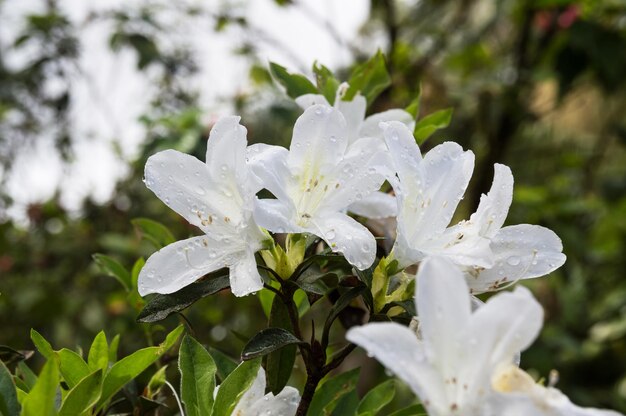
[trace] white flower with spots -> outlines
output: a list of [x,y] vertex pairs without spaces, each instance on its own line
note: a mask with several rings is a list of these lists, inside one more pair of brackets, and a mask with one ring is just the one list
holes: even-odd
[[419,328],[421,339],[411,329],[396,323],[372,323],[348,330],[347,339],[363,348],[406,383],[416,393],[431,416],[461,415],[466,416],[483,416],[489,414],[486,400],[492,393],[491,378],[496,368],[513,362],[517,353],[527,348],[537,336],[542,325],[543,310],[526,288],[519,287],[513,292],[499,293],[473,312],[467,284],[457,266],[442,258],[428,258],[421,264],[417,277],[416,305],[420,324]]
[[260,185],[270,191],[277,199],[258,199],[255,210],[255,220],[263,227],[271,231],[281,233],[295,233],[308,232],[319,236],[326,241],[333,251],[342,253],[351,264],[360,269],[368,268],[373,262],[376,254],[376,242],[369,230],[344,212],[349,205],[366,197],[379,189],[385,178],[377,167],[388,165],[388,155],[382,142],[374,138],[361,138],[348,147],[348,140],[346,122],[340,111],[325,105],[315,105],[306,109],[295,123],[291,145],[289,150],[282,147],[259,144],[249,146],[248,163],[260,181]]
[[474,165],[474,154],[470,151],[464,151],[457,143],[447,142],[435,147],[423,157],[411,133],[401,122],[390,122],[382,125],[385,138],[398,177],[390,179],[398,197],[397,235],[392,254],[402,267],[417,263],[429,256],[444,256],[460,266],[466,273],[470,289],[475,293],[494,290],[505,284],[522,279],[546,275],[561,266],[565,261],[561,241],[555,233],[544,227],[525,224],[502,227],[512,201],[513,189],[513,178],[509,167],[496,163],[493,184],[488,194],[482,196],[477,211],[467,220],[453,226],[449,224],[470,180]]
[[148,159],[145,169],[145,184],[168,206],[204,232],[203,236],[194,237],[171,244],[152,255],[140,273],[138,281],[139,292],[142,296],[151,293],[172,293],[190,284],[207,273],[226,267],[230,269],[231,290],[237,296],[242,296],[258,291],[264,286],[257,269],[254,253],[262,248],[269,236],[257,226],[252,217],[253,203],[257,189],[253,187],[245,160],[247,142],[245,128],[239,124],[239,117],[227,117],[219,120],[212,130],[207,144],[206,164],[189,155],[172,150],[159,152]]
[[[344,101],[343,97],[349,86],[346,82],[338,87],[333,107],[342,113],[346,122],[346,133],[348,140],[348,148],[359,139],[367,137],[379,139],[382,144],[383,140],[382,131],[379,126],[380,122],[391,121],[403,122],[412,132],[415,126],[415,118],[403,109],[391,109],[365,117],[367,105],[365,97],[358,93],[349,101]],[[376,191],[358,201],[353,202],[348,208],[349,211],[361,216],[372,219],[379,219],[393,217],[397,215],[397,205],[394,197],[386,193]],[[323,95],[315,94],[306,94],[296,98],[296,103],[304,109],[317,104],[331,106]],[[378,151],[385,152],[384,146]]]
[[294,416],[300,401],[300,396],[298,390],[289,386],[285,387],[279,394],[275,396],[271,393],[265,394],[266,382],[265,370],[261,366],[252,385],[242,396],[237,405],[230,416]]

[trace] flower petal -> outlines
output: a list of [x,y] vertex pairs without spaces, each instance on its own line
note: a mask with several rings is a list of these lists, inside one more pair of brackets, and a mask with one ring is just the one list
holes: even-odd
[[357,215],[372,219],[379,219],[393,217],[397,215],[397,201],[395,196],[393,195],[378,191],[376,191],[351,204],[348,208],[349,211]]
[[257,402],[262,399],[265,393],[266,379],[264,368],[260,367],[255,379],[249,389],[244,392],[232,413],[232,415],[250,415],[257,410],[256,409]]
[[513,176],[509,167],[501,164],[494,164],[494,179],[489,193],[481,196],[479,205],[476,212],[470,218],[470,223],[477,227],[479,235],[489,238],[493,238],[505,222],[512,201],[513,191]]
[[150,256],[138,277],[138,290],[140,295],[144,296],[151,293],[159,293],[166,294],[174,292],[192,283],[206,274],[226,266],[232,259],[232,247],[222,241],[215,240],[208,236],[199,236],[176,242],[165,247]]
[[492,240],[491,247],[495,257],[494,266],[468,278],[469,285],[475,293],[494,290],[503,285],[517,280],[542,276],[550,273],[564,264],[566,257],[562,252],[562,243],[558,236],[552,231],[546,228],[535,225],[521,224],[513,226],[508,226],[501,229]]
[[254,255],[254,251],[250,249],[240,257],[238,261],[234,262],[230,265],[230,278],[231,290],[234,295],[239,297],[248,295],[257,292],[263,288],[263,281],[258,271],[256,261]]
[[[230,116],[221,118],[217,121],[211,130],[207,144],[206,159],[206,164],[213,180],[217,182],[232,184],[246,184],[247,174],[247,170],[245,164],[245,158],[247,142],[246,135],[247,129],[239,124],[240,116]],[[239,191],[243,194],[249,193],[243,189]],[[235,189],[230,190],[235,194]]]
[[[270,415],[291,416],[295,416],[300,400],[300,395],[297,389],[287,386],[276,396],[271,393],[267,394],[255,403],[251,410],[250,416],[265,416]],[[245,413],[246,416],[249,414]]]
[[297,120],[294,126],[293,136],[288,159],[288,165],[293,172],[300,171],[323,172],[336,166],[342,158],[348,144],[346,121],[340,112],[334,108],[322,105],[315,105],[307,108]]
[[335,212],[322,212],[319,216],[312,219],[311,222],[315,228],[311,232],[321,237],[329,245],[333,252],[339,252],[343,254],[347,261],[358,269],[363,270],[371,266],[375,260],[376,252],[376,242],[374,237],[367,228],[352,218],[343,213]]
[[247,163],[253,174],[259,181],[258,189],[264,188],[268,190],[279,199],[285,202],[290,200],[287,191],[288,184],[292,176],[287,166],[288,150],[280,146],[275,146],[264,144],[255,144],[247,147]]
[[349,141],[352,142],[361,137],[359,131],[365,117],[366,105],[366,99],[361,94],[356,94],[351,101],[344,101],[341,97],[337,96],[334,106],[336,108],[342,113],[346,121]]
[[258,225],[273,232],[280,233],[298,233],[302,231],[292,220],[294,214],[290,206],[279,200],[275,199],[257,199],[255,203],[254,212],[254,218]]
[[382,122],[386,122],[395,121],[400,122],[406,125],[408,129],[412,132],[415,126],[415,120],[413,116],[407,112],[401,109],[392,109],[374,114],[366,118],[361,126],[359,137],[373,137],[383,139],[383,133],[379,125]]
[[421,344],[417,338],[416,334],[408,328],[396,323],[383,322],[385,323],[371,323],[358,327],[351,328],[346,334],[346,339],[358,345],[367,351],[368,355],[375,357],[382,365],[391,371],[407,384],[420,398],[422,402],[440,403],[444,401],[441,377],[426,363]]
[[439,257],[432,257],[425,260],[421,263],[417,274],[416,304],[420,326],[420,330],[423,336],[425,350],[430,362],[443,369],[456,363],[451,358],[456,356],[454,349],[459,347],[455,341],[459,333],[465,329],[470,319],[471,311],[471,301],[465,279],[457,267],[447,259]]
[[298,97],[294,100],[302,109],[306,109],[311,106],[320,104],[330,106],[329,102],[326,99],[323,95],[317,94],[305,94]]

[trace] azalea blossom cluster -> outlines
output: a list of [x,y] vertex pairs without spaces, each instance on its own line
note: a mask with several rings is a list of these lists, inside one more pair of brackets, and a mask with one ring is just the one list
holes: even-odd
[[[202,231],[202,235],[173,243],[151,256],[139,276],[138,287],[140,295],[175,292],[214,270],[229,268],[231,293],[241,297],[263,289],[264,283],[254,253],[272,248],[275,243],[271,233],[310,234],[319,237],[332,252],[339,253],[357,270],[369,269],[376,261],[377,243],[373,234],[359,219],[396,218],[395,243],[373,279],[387,279],[386,283],[373,282],[383,303],[389,301],[389,280],[415,281],[415,286],[403,285],[405,300],[416,286],[417,330],[395,323],[371,323],[348,331],[347,339],[363,347],[411,387],[431,415],[596,415],[613,413],[576,408],[559,390],[539,385],[514,364],[516,356],[534,341],[542,325],[543,310],[526,288],[494,295],[486,304],[471,308],[478,303],[472,295],[502,289],[522,279],[544,276],[561,266],[565,260],[560,239],[548,228],[526,224],[503,227],[513,195],[513,177],[507,165],[495,164],[493,185],[469,219],[450,226],[451,220],[473,174],[474,153],[448,141],[422,155],[413,135],[415,119],[405,110],[394,109],[366,117],[366,100],[361,94],[344,101],[345,86],[340,87],[332,107],[322,95],[306,94],[295,100],[305,110],[295,123],[290,148],[265,144],[249,145],[239,117],[223,117],[213,127],[207,144],[206,162],[170,149],[151,156],[145,166],[145,183],[164,203]],[[283,414],[296,414],[297,392],[289,389],[280,407]],[[263,396],[260,377],[254,384],[254,399]],[[259,198],[260,190],[271,192],[272,198]],[[417,277],[408,272],[417,266]],[[382,270],[383,263],[395,267]]]

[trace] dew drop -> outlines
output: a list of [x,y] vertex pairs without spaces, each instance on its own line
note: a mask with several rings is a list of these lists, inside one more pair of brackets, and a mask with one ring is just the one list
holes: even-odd
[[511,256],[507,259],[507,263],[512,266],[516,266],[520,264],[521,259],[519,257],[515,256]]

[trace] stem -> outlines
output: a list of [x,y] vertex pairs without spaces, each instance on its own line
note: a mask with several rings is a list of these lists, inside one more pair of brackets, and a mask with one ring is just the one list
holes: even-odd
[[321,376],[315,373],[311,374],[310,373],[307,375],[307,379],[301,399],[298,407],[295,416],[304,416],[306,415],[311,403],[317,387],[322,378]]

